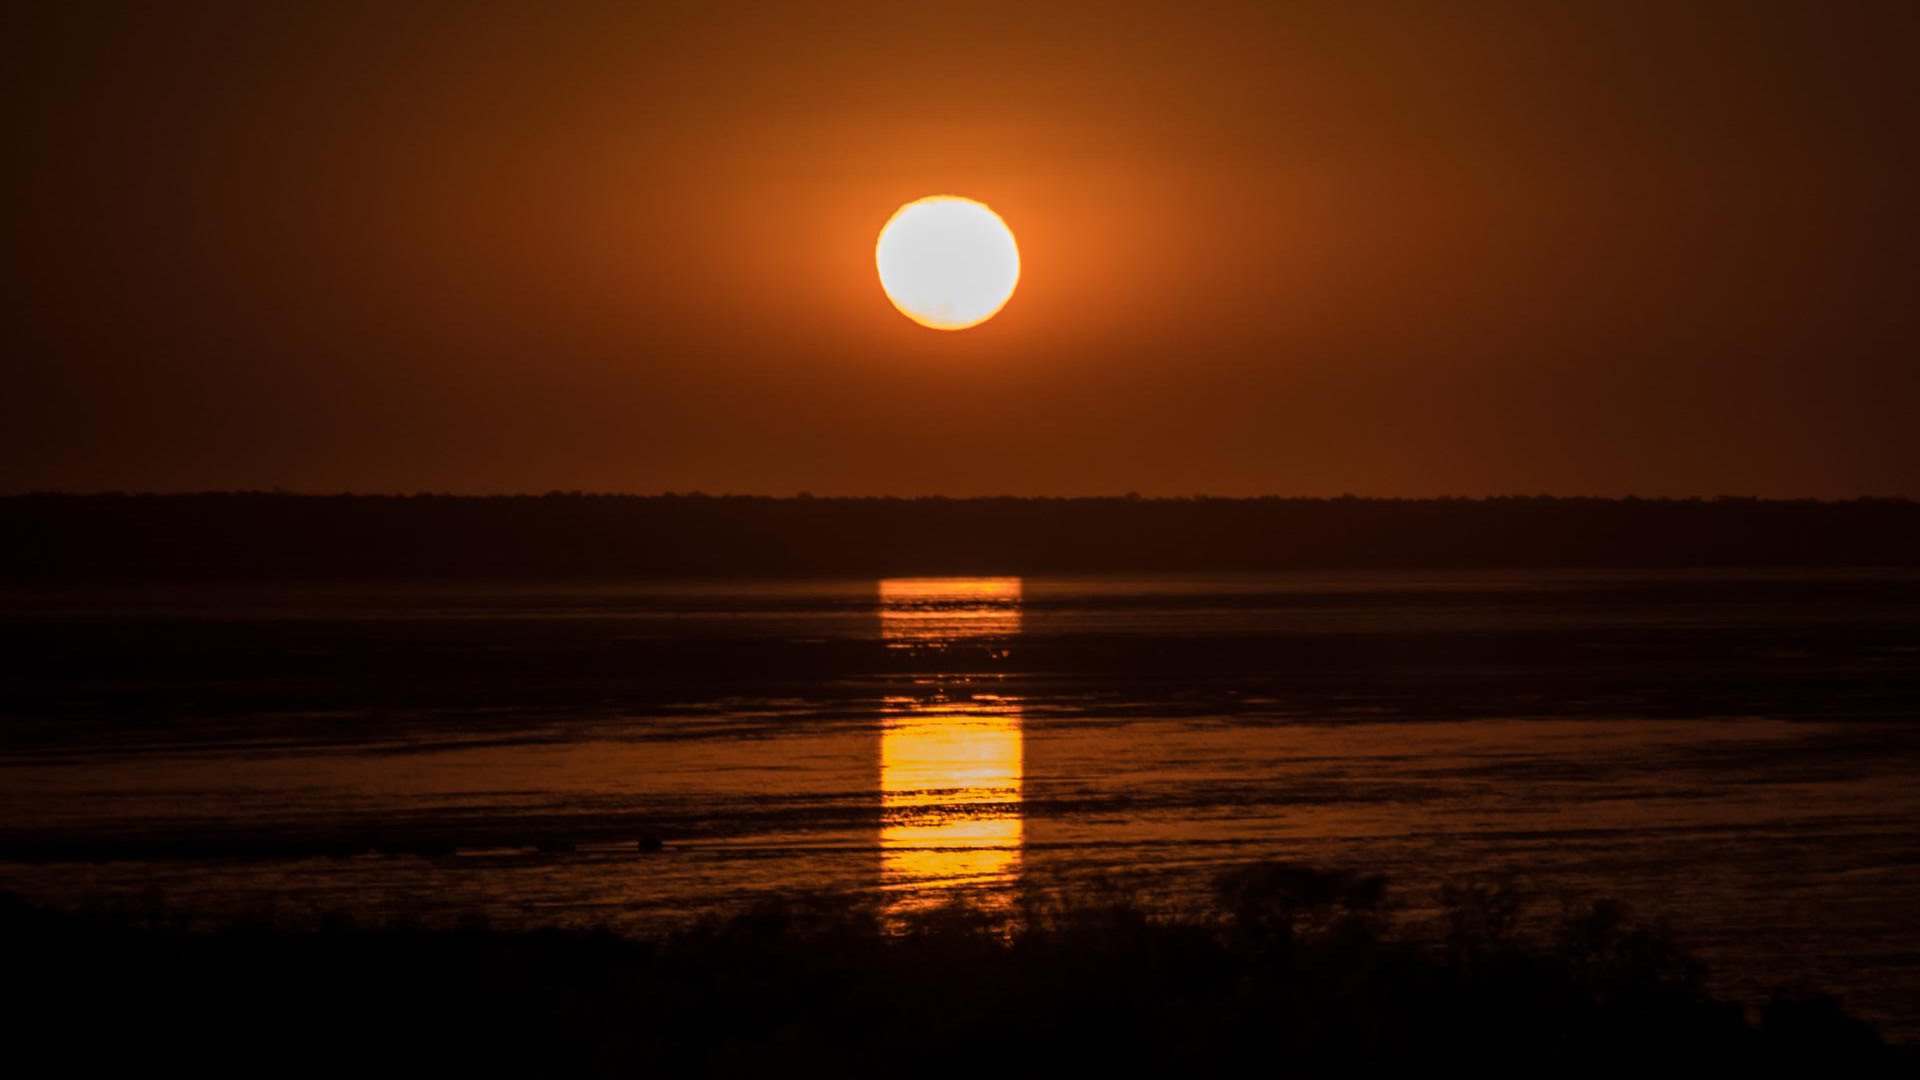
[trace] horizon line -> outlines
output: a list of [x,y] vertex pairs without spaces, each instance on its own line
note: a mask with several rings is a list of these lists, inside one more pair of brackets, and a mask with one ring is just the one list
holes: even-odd
[[1678,495],[1511,493],[1424,495],[1391,495],[1342,493],[1338,495],[1268,494],[1253,495],[1109,493],[1028,495],[1004,494],[817,494],[804,490],[786,494],[665,490],[656,492],[551,489],[546,491],[488,492],[436,491],[296,490],[276,487],[260,488],[153,490],[105,489],[84,490],[32,489],[0,492],[0,499],[181,499],[206,498],[373,499],[624,499],[628,500],[826,502],[1120,502],[1188,503],[1205,502],[1401,503],[1588,502],[1637,503],[1913,503],[1917,497],[1909,494],[1865,493],[1846,495],[1762,495],[1723,493]]

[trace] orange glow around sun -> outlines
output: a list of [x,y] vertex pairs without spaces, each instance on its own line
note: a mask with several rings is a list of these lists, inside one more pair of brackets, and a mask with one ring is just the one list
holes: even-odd
[[1012,295],[1020,274],[1020,256],[1011,230],[993,210],[975,200],[943,195],[923,198],[902,206],[882,228],[876,246],[876,262],[884,292],[899,311],[919,324],[938,330],[960,330],[983,323],[999,312]]

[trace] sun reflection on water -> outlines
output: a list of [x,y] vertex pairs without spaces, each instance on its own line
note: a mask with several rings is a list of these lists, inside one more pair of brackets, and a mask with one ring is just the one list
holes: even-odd
[[938,650],[963,640],[984,643],[996,638],[1011,638],[1021,631],[1022,579],[1015,577],[989,577],[985,578],[920,578],[886,579],[879,583],[882,637],[890,648],[918,651]]
[[[954,891],[964,891],[976,905],[989,910],[1006,908],[1021,866],[1023,746],[1020,703],[1011,697],[965,692],[962,678],[942,676],[931,679],[929,697],[889,697],[884,704],[881,757],[881,877],[890,913],[901,914],[932,904]],[[892,579],[880,582],[882,633],[889,647],[939,651],[958,641],[984,644],[1019,633],[1021,585],[1019,578],[960,578],[952,579]]]

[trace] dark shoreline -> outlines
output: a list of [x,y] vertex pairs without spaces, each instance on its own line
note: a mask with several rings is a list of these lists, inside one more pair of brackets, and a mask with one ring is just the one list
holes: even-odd
[[527,578],[1099,573],[1316,570],[1322,569],[1920,567],[1920,503],[1904,499],[1833,501],[1730,498],[1667,500],[1531,497],[1475,499],[797,498],[685,495],[408,496],[214,493],[178,495],[19,495],[0,497],[0,581],[430,577]]
[[559,1076],[623,1075],[649,1068],[679,1075],[1155,1074],[1282,1070],[1292,1075],[1399,1075],[1445,1063],[1485,1075],[1613,1075],[1630,1068],[1740,1074],[1898,1075],[1914,1063],[1914,1047],[1889,1044],[1832,997],[1785,991],[1754,1007],[1717,998],[1705,988],[1705,970],[1661,929],[1608,902],[1568,910],[1546,924],[1521,920],[1525,895],[1475,884],[1444,889],[1435,920],[1403,922],[1382,877],[1258,862],[1220,876],[1213,911],[1180,918],[1151,915],[1122,898],[1065,908],[1034,900],[1007,912],[948,906],[901,919],[840,899],[792,898],[640,939],[593,930],[497,931],[477,922],[449,929],[357,924],[343,917],[297,927],[263,917],[226,925],[197,922],[158,900],[80,915],[52,912],[0,895],[0,940],[8,949],[17,1048],[55,1049],[77,1065],[193,1063],[199,1072],[327,1071],[367,1065]]

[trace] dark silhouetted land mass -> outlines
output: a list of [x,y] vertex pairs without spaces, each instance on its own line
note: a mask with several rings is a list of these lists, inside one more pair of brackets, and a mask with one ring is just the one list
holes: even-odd
[[1914,1062],[1829,998],[1785,995],[1754,1009],[1711,997],[1699,966],[1663,932],[1604,902],[1523,931],[1517,894],[1483,887],[1449,888],[1435,920],[1416,925],[1393,917],[1381,878],[1262,862],[1222,874],[1215,911],[1179,919],[1155,917],[1122,900],[1061,910],[1028,905],[1013,922],[954,906],[901,926],[830,900],[784,901],[645,940],[599,932],[359,927],[341,918],[298,929],[272,923],[202,928],[163,908],[86,916],[54,914],[0,898],[0,939],[8,953],[13,1053],[51,1052],[71,1069],[190,1066],[195,1073],[586,1076],[677,1075],[1246,1075],[1333,1076],[1480,1075],[1899,1075]]
[[25,495],[0,498],[0,574],[16,580],[110,577],[546,577],[1251,571],[1361,568],[1907,566],[1920,564],[1920,503],[1902,499],[1816,500],[1516,498],[1468,499],[908,499],[663,496],[315,496],[237,493],[189,495]]

